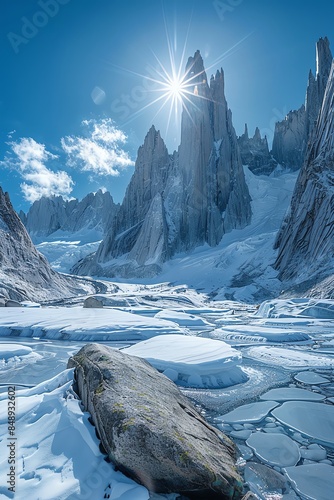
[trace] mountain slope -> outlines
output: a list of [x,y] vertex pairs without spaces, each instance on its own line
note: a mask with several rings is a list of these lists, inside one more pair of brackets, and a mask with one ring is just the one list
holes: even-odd
[[306,282],[311,280],[318,281],[334,272],[333,258],[334,254],[334,63],[333,63],[327,85],[320,115],[313,134],[313,139],[309,146],[307,158],[300,172],[293,197],[290,211],[283,224],[277,238],[276,245],[279,249],[276,265],[282,280],[298,283]]
[[302,105],[300,109],[289,112],[283,121],[276,123],[272,149],[272,154],[278,163],[293,170],[298,170],[303,164],[307,150],[308,142],[311,138],[321,108],[333,58],[331,52],[328,37],[318,39],[316,46],[316,76],[310,70],[306,92],[305,105]]
[[[24,226],[19,217],[14,210],[10,201],[8,193],[4,193],[0,185],[0,295],[17,300],[43,300],[59,298],[76,294],[84,291],[84,287],[78,284],[76,280],[60,275],[52,270],[45,258],[36,250]],[[91,286],[87,284],[85,292],[88,293],[92,290]]]
[[118,210],[119,206],[115,204],[109,192],[103,192],[99,190],[95,193],[90,193],[80,201],[76,199],[70,200],[64,200],[62,196],[43,197],[33,203],[26,215],[21,212],[20,217],[33,241],[37,243],[49,237],[57,237],[57,231],[72,233],[76,233],[81,232],[86,233],[90,231],[99,235],[101,239],[104,233],[114,217]]
[[190,94],[182,112],[181,143],[178,152],[170,156],[158,130],[152,127],[145,138],[144,144],[139,149],[134,173],[126,192],[122,205],[107,234],[95,255],[81,261],[73,270],[76,274],[91,274],[103,276],[151,276],[159,271],[163,262],[175,254],[207,243],[211,246],[218,245],[224,234],[235,228],[245,227],[251,220],[250,198],[243,171],[236,135],[232,123],[232,116],[224,96],[224,74],[218,70],[216,76],[211,78],[209,86],[201,54],[197,51],[187,62],[186,73],[190,80],[188,88]]

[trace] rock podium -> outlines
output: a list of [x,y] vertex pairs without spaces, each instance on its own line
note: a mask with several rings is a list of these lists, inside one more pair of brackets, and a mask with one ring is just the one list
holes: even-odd
[[235,449],[233,443],[222,433],[208,424],[197,412],[192,404],[172,382],[142,359],[124,354],[120,351],[98,344],[88,344],[69,360],[68,368],[75,367],[75,376],[78,393],[86,410],[90,413],[103,446],[111,461],[124,473],[154,492],[161,493],[179,492],[191,499],[239,499],[242,495],[242,481],[237,472],[235,465]]

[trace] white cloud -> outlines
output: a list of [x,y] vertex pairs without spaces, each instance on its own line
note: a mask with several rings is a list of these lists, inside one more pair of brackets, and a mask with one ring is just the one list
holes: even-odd
[[110,175],[115,176],[119,175],[120,169],[134,165],[128,154],[119,146],[125,142],[127,137],[123,132],[115,127],[111,119],[103,119],[99,121],[93,120],[83,120],[82,125],[88,130],[88,137],[76,136],[67,136],[61,139],[61,144],[64,151],[68,156],[68,165],[72,167],[78,167],[80,170],[94,173],[98,175]]
[[44,144],[37,143],[33,138],[22,138],[18,141],[9,143],[12,150],[2,163],[8,167],[15,168],[20,174],[24,181],[21,186],[24,196],[27,201],[32,202],[44,196],[61,195],[66,196],[70,194],[73,188],[74,183],[71,177],[64,171],[59,171],[55,172],[46,167],[46,163],[50,160],[58,158],[57,156],[47,151]]

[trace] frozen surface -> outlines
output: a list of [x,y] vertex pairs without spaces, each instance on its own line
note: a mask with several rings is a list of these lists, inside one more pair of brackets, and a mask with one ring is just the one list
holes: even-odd
[[208,322],[197,315],[190,314],[180,311],[166,309],[159,312],[155,315],[156,318],[169,320],[175,322],[181,326],[192,327],[207,327],[211,325]]
[[326,464],[312,464],[310,465],[305,465],[294,467],[287,467],[285,470],[286,475],[291,482],[295,490],[302,495],[302,498],[309,500],[329,500],[332,498],[332,494],[334,490],[334,467]]
[[0,360],[7,360],[12,357],[18,356],[22,356],[27,355],[32,353],[33,351],[30,347],[18,344],[12,343],[13,344],[4,343],[0,343]]
[[246,444],[253,449],[255,454],[260,460],[273,466],[284,467],[296,465],[300,459],[300,451],[298,445],[292,439],[285,435],[275,434],[269,434],[262,432],[255,432],[247,439]]
[[271,365],[278,365],[288,369],[294,370],[295,368],[308,367],[334,369],[334,359],[323,355],[319,355],[314,353],[310,353],[306,350],[288,349],[277,347],[260,346],[262,347],[250,347],[243,352],[243,355]]
[[[112,465],[105,462],[99,448],[99,442],[96,437],[94,428],[88,421],[88,414],[82,412],[79,401],[74,396],[72,390],[73,370],[66,370],[53,379],[34,388],[21,390],[16,392],[17,404],[16,419],[17,436],[19,440],[19,452],[17,456],[17,492],[14,499],[23,500],[34,497],[46,500],[76,500],[80,498],[90,500],[102,499],[109,483],[111,486],[110,500],[146,500],[150,497],[147,490],[113,469]],[[7,436],[7,394],[0,394],[0,436]],[[3,479],[8,472],[8,457],[7,440],[1,440],[0,445],[0,472]],[[13,498],[2,481],[0,492],[0,498]]]
[[325,399],[325,396],[314,392],[302,389],[296,388],[276,388],[278,389],[273,389],[262,395],[261,395],[260,399],[264,400],[275,401],[279,401],[277,402],[284,401],[296,400],[307,401],[321,401]]
[[321,403],[306,402],[298,401],[288,401],[278,408],[274,409],[272,413],[278,420],[287,426],[305,435],[315,439],[320,442],[326,444],[332,448],[334,448],[334,406]]
[[262,402],[257,402],[248,404],[241,406],[234,410],[220,417],[223,422],[235,424],[238,423],[257,423],[264,419],[268,414],[271,410],[278,406],[278,403],[271,401],[272,402],[266,401]]
[[296,374],[294,377],[298,382],[301,382],[308,385],[317,385],[325,383],[328,383],[328,378],[322,376],[316,373],[307,371],[303,371]]
[[187,333],[174,323],[162,319],[152,318],[113,309],[85,309],[81,307],[61,307],[57,308],[42,308],[38,309],[22,308],[0,308],[0,336],[8,336],[12,334],[16,336],[27,337],[37,337],[53,339],[96,341],[100,340],[140,340],[152,337],[156,335],[175,333],[179,334]]
[[242,357],[239,351],[221,341],[189,336],[171,335],[166,335],[162,337],[156,337],[139,343],[123,350],[128,354],[144,358],[157,369],[178,384],[190,387],[225,387],[245,382],[248,378],[238,365],[242,363]]
[[277,299],[263,302],[260,307],[257,314],[260,317],[276,318],[285,317],[285,318],[292,317],[309,317],[315,319],[334,319],[334,300],[330,299],[309,299],[298,298],[296,299],[285,299],[287,300]]
[[[115,348],[141,349],[151,343],[154,360],[163,364],[161,369],[176,382],[184,384],[182,391],[194,400],[204,417],[235,439],[242,451],[241,463],[250,488],[259,498],[281,500],[304,500],[308,497],[291,491],[288,481],[272,468],[282,468],[282,459],[275,460],[275,441],[291,439],[300,450],[301,456],[297,469],[313,461],[331,467],[333,463],[334,379],[333,362],[334,320],[290,313],[290,302],[295,310],[309,303],[309,299],[283,301],[280,317],[260,317],[253,306],[230,300],[214,301],[207,295],[182,285],[97,282],[100,298],[106,306],[102,309],[82,309],[83,297],[68,300],[64,303],[55,303],[53,307],[0,309],[0,354],[0,395],[5,397],[8,383],[34,386],[17,395],[23,413],[19,415],[23,446],[31,445],[31,451],[22,452],[27,458],[27,479],[19,479],[24,500],[34,491],[34,497],[43,499],[56,488],[54,476],[64,478],[64,483],[59,482],[56,498],[75,500],[86,497],[86,482],[96,470],[104,472],[105,463],[100,452],[92,458],[81,435],[91,429],[83,413],[75,413],[79,430],[73,426],[69,416],[75,403],[71,388],[53,397],[69,380],[54,382],[49,380],[65,370],[68,358],[80,349],[84,343],[97,340]],[[148,495],[145,489],[130,491],[128,482],[112,482],[111,489],[107,487],[111,480],[101,478],[101,491],[91,493],[89,500],[98,500],[111,493],[117,500],[140,500]],[[203,387],[202,374],[218,369],[230,375],[234,365],[249,378],[242,383],[221,388]],[[258,441],[256,460],[252,449],[246,443],[253,433],[261,433],[269,444],[264,446],[266,457]],[[46,445],[44,421],[49,423],[49,441],[54,437],[55,448]],[[73,427],[73,442],[65,432],[60,439],[63,423]],[[6,426],[0,423],[0,439],[6,438]],[[24,420],[29,419],[33,434],[29,436]],[[323,489],[332,498],[331,485],[326,483]],[[49,477],[51,486],[49,490],[44,489]],[[185,379],[189,380],[194,387],[187,387]],[[86,461],[80,474],[81,459]],[[77,449],[81,447],[83,451],[81,458]],[[30,486],[37,484],[36,493]],[[77,489],[79,484],[82,489],[79,495]]]

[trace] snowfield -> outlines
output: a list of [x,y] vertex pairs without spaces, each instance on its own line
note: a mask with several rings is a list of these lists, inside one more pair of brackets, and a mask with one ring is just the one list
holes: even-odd
[[[330,500],[333,492],[334,456],[334,321],[328,312],[334,307],[334,301],[317,301],[313,299],[272,301],[262,304],[259,308],[234,301],[212,301],[209,296],[180,285],[172,286],[166,283],[149,285],[102,282],[104,293],[96,295],[105,305],[100,309],[83,308],[83,296],[58,305],[37,307],[39,304],[26,304],[20,308],[0,308],[0,475],[4,478],[8,470],[6,442],[8,432],[7,411],[7,385],[15,385],[17,404],[17,489],[15,499],[26,500],[33,490],[35,498],[55,500],[75,499],[102,500],[107,494],[111,500],[175,500],[176,495],[154,495],[113,469],[100,451],[95,433],[73,390],[72,370],[66,370],[68,358],[87,342],[98,341],[136,356],[142,356],[177,383],[183,392],[193,399],[209,422],[221,429],[235,441],[240,451],[239,467],[249,488],[260,498]],[[0,491],[1,498],[13,498],[3,482]]]

